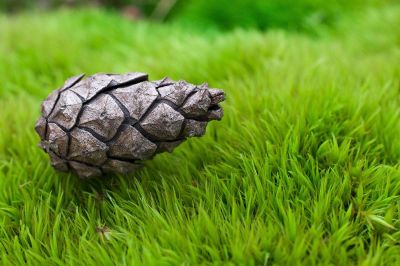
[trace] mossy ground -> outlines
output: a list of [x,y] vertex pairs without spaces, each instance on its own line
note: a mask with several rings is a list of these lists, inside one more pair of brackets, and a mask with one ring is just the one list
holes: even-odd
[[[0,264],[83,265],[140,264],[149,265],[242,264],[257,265],[336,264],[395,265],[400,263],[400,30],[400,5],[366,10],[342,19],[329,28],[319,27],[316,36],[276,30],[267,32],[237,30],[229,32],[191,32],[177,25],[156,25],[143,22],[132,23],[106,11],[82,10],[0,17]],[[196,83],[208,81],[211,86],[224,89],[227,95],[224,120],[209,124],[205,138],[189,140],[171,154],[162,154],[147,163],[144,169],[128,177],[114,176],[99,180],[83,181],[74,176],[56,173],[50,166],[48,156],[37,147],[38,137],[33,129],[41,100],[67,78],[77,73],[148,71],[152,80],[167,76]]]

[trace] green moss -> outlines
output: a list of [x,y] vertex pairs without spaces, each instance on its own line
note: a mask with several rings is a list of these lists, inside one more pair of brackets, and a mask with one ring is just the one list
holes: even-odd
[[381,5],[388,1],[381,1],[369,0],[365,1],[357,0],[334,0],[330,1],[320,0],[254,0],[250,1],[246,0],[221,0],[215,1],[201,0],[179,1],[177,7],[173,9],[171,15],[172,19],[193,26],[200,28],[214,27],[223,30],[230,30],[236,28],[255,28],[264,30],[274,28],[280,28],[297,31],[314,32],[315,28],[322,25],[331,26],[344,15],[348,15],[356,11],[361,11],[368,7]]
[[[0,264],[84,265],[139,264],[147,265],[208,264],[291,265],[334,264],[397,265],[400,260],[400,200],[400,100],[399,96],[400,74],[399,29],[400,7],[395,5],[386,8],[370,9],[355,17],[344,17],[329,29],[322,27],[318,29],[321,38],[315,39],[305,35],[275,31],[264,33],[239,30],[224,34],[196,35],[177,26],[131,23],[109,12],[88,10],[0,17],[0,74],[1,78],[0,95]],[[118,176],[87,182],[73,176],[56,173],[50,166],[48,158],[37,146],[38,138],[33,129],[41,100],[68,77],[77,73],[121,72],[146,71],[155,79],[168,75],[197,83],[208,81],[210,85],[226,90],[225,117],[221,122],[211,123],[205,137],[188,141],[171,154],[163,154],[148,162],[144,169],[129,177]]]

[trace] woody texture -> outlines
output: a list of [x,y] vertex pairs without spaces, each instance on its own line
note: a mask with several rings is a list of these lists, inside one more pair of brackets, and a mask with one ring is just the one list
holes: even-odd
[[121,75],[113,74],[97,74],[84,78],[84,75],[75,76],[67,80],[62,87],[52,92],[42,103],[41,116],[36,123],[35,128],[41,139],[40,145],[50,156],[52,165],[56,170],[66,172],[71,171],[82,178],[90,178],[99,176],[109,173],[127,174],[141,167],[143,161],[150,159],[159,152],[171,151],[189,137],[198,137],[204,134],[208,122],[212,120],[220,120],[223,115],[223,111],[219,104],[225,99],[224,91],[217,89],[209,88],[206,83],[198,86],[182,81],[174,81],[168,78],[156,81],[149,81],[147,74],[136,72]]

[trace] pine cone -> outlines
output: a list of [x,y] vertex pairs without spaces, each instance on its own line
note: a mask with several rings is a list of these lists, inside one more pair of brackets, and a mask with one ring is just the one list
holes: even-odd
[[61,88],[52,92],[42,104],[42,116],[38,119],[35,128],[41,139],[40,145],[50,156],[52,165],[57,171],[71,171],[83,178],[99,176],[105,173],[120,173],[125,174],[133,171],[140,167],[143,160],[151,159],[155,154],[166,151],[170,152],[188,137],[203,136],[208,121],[222,119],[223,111],[218,104],[226,98],[222,90],[208,88],[207,84],[196,86],[183,81],[174,81],[168,78],[157,81],[148,81],[148,74],[134,72],[121,75],[111,74],[96,74],[83,79],[83,75],[76,76],[67,80]]

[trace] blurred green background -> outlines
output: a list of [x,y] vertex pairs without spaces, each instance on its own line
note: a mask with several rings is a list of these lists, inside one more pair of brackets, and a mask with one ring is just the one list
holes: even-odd
[[255,28],[263,30],[273,28],[280,28],[292,30],[312,31],[314,27],[321,25],[332,25],[340,16],[372,6],[381,6],[396,1],[394,0],[334,0],[330,1],[318,0],[223,0],[216,1],[200,0],[33,0],[1,0],[0,9],[9,12],[17,12],[31,10],[43,10],[70,7],[103,7],[115,10],[132,19],[148,19],[160,21],[176,22],[202,29],[214,28],[224,30],[228,30],[236,28]]

